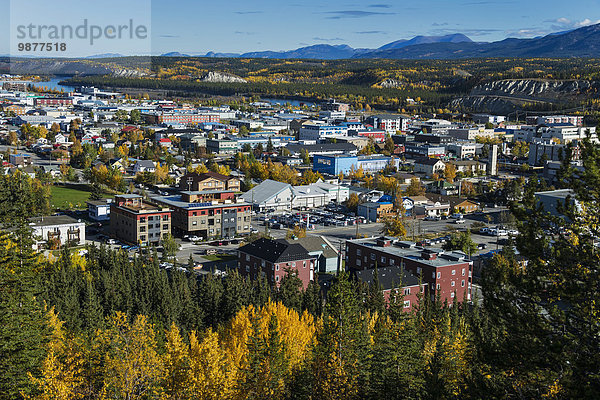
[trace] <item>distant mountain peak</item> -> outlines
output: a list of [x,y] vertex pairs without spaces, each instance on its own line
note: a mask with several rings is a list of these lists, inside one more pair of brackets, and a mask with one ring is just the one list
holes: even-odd
[[424,44],[439,43],[468,43],[473,41],[470,38],[463,34],[459,33],[450,34],[441,36],[424,36],[420,35],[408,40],[404,39],[392,42],[380,47],[379,50],[384,50],[402,48],[414,45]]

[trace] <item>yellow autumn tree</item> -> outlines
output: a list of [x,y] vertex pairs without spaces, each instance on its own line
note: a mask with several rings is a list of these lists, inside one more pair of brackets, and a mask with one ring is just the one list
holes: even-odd
[[163,363],[157,351],[157,344],[153,327],[143,315],[138,316],[133,323],[129,322],[125,313],[117,312],[108,322],[108,327],[98,333],[97,339],[105,348],[102,396],[106,398],[122,398],[131,400],[152,397],[159,397],[161,393],[160,383],[163,376]]
[[200,342],[195,331],[191,332],[190,337],[190,343],[189,360],[190,364],[189,373],[189,387],[190,391],[196,398],[205,400],[228,399],[232,398],[234,379],[236,371],[229,355],[225,353],[217,333],[213,332],[211,328],[204,333],[204,339]]
[[164,389],[169,399],[180,399],[189,398],[190,394],[190,376],[189,371],[190,365],[189,346],[185,344],[180,334],[179,328],[173,322],[170,328],[166,333],[165,353],[163,358],[165,377]]
[[48,351],[45,359],[42,365],[41,376],[38,378],[29,373],[29,376],[34,386],[37,388],[38,394],[29,398],[37,400],[63,400],[80,399],[84,397],[84,380],[83,375],[84,358],[80,352],[81,344],[78,340],[69,340],[63,327],[63,323],[52,308],[48,313],[48,323],[52,331],[48,347]]

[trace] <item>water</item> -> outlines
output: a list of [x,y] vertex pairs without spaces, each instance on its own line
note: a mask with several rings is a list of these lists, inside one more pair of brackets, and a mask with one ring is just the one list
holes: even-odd
[[59,82],[67,79],[71,77],[67,76],[56,76],[47,81],[31,82],[32,85],[36,87],[46,87],[50,89],[59,91],[63,89],[65,93],[75,91],[75,87],[66,85],[60,85]]
[[299,100],[284,99],[266,98],[261,98],[260,101],[264,101],[269,102],[273,104],[278,104],[282,105],[289,104],[294,107],[299,107],[303,105],[306,106],[310,107],[316,105],[314,102]]

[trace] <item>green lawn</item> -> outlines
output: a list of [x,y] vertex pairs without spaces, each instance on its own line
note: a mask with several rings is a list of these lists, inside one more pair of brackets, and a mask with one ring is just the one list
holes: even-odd
[[209,261],[227,261],[232,260],[237,258],[236,256],[224,254],[219,254],[215,255],[207,255],[201,256],[205,259]]
[[86,207],[86,202],[89,198],[91,193],[88,191],[82,189],[86,187],[82,185],[81,189],[67,186],[51,186],[51,206],[54,208],[69,208],[80,209]]

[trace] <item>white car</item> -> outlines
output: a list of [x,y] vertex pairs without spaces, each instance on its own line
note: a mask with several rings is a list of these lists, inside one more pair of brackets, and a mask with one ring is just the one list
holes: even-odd
[[465,224],[466,222],[466,220],[462,218],[457,219],[455,220],[455,224]]
[[508,233],[509,236],[517,236],[519,235],[519,231],[514,229],[513,230],[509,230]]
[[194,235],[189,237],[189,241],[194,242],[200,241],[203,239],[197,236]]
[[440,221],[441,219],[441,217],[437,216],[428,216],[424,218],[424,220],[429,221]]

